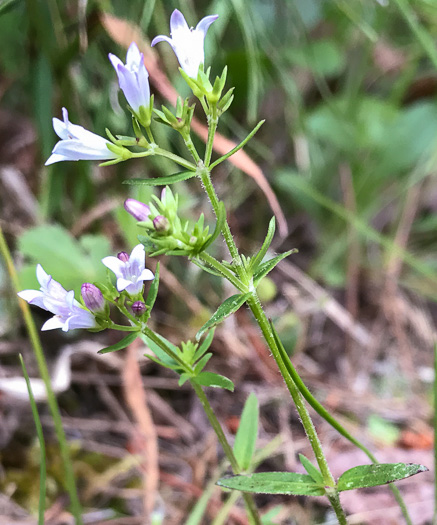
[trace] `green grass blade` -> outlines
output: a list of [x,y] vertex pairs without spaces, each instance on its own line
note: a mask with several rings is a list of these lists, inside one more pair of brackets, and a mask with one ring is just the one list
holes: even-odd
[[38,525],[44,525],[45,500],[46,494],[46,454],[44,437],[41,422],[39,416],[38,411],[31,387],[29,378],[22,355],[19,353],[19,359],[21,364],[29,395],[29,398],[38,439],[40,447],[40,487],[39,498],[38,521]]
[[[56,397],[51,386],[50,376],[41,343],[27,302],[20,300],[19,303],[37,362],[40,375],[45,384],[47,393],[47,400],[54,424],[56,434],[59,444],[61,457],[64,468],[66,487],[70,497],[71,505],[71,511],[75,519],[75,525],[83,525],[82,516],[82,511],[77,491],[72,463],[65,433],[63,428],[61,415]],[[12,257],[0,226],[0,252],[4,258],[6,265],[14,290],[18,292],[23,289],[20,285]]]

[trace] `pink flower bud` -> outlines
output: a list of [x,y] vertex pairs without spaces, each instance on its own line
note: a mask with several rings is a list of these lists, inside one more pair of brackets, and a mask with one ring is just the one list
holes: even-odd
[[146,310],[146,306],[144,302],[140,301],[137,301],[133,303],[131,308],[135,316],[140,317],[143,315]]
[[125,210],[129,213],[136,219],[139,221],[145,221],[148,219],[150,212],[150,208],[146,204],[131,198],[127,198],[124,203]]
[[155,228],[158,232],[165,232],[169,230],[170,225],[168,220],[165,216],[159,215],[153,219],[153,224]]
[[105,301],[103,297],[102,293],[99,288],[94,285],[90,283],[84,283],[81,288],[81,294],[84,301],[85,305],[90,311],[95,312],[103,312],[105,305]]
[[125,252],[120,252],[117,254],[117,258],[121,261],[125,263],[128,262],[129,262],[129,254],[128,254]]

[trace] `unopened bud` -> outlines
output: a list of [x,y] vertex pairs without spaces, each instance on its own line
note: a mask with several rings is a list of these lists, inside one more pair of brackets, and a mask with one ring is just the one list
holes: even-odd
[[146,310],[146,306],[144,302],[140,301],[137,301],[133,303],[131,307],[133,312],[135,316],[140,317],[143,315]]
[[168,220],[165,216],[159,215],[153,219],[153,224],[155,229],[159,232],[165,232],[169,230],[170,225]]
[[129,262],[129,254],[128,254],[125,252],[120,252],[117,254],[117,258],[123,262],[125,262],[123,263]]
[[95,312],[103,312],[105,305],[105,301],[101,291],[94,285],[90,283],[84,283],[81,287],[81,294],[84,301],[85,305],[90,311]]
[[124,203],[124,207],[126,211],[139,221],[145,221],[148,219],[150,212],[150,208],[146,204],[131,198],[127,198]]

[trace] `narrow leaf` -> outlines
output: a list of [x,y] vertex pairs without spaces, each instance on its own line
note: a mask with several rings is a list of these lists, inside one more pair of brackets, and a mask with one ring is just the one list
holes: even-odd
[[131,185],[135,185],[156,186],[169,185],[181,181],[187,180],[197,175],[195,171],[185,171],[183,172],[177,173],[167,176],[159,177],[155,178],[141,179],[131,179],[123,181],[123,184]]
[[206,250],[216,239],[220,234],[222,230],[224,223],[226,219],[226,211],[224,203],[220,201],[218,206],[217,213],[217,219],[215,228],[210,238],[206,241],[202,247],[202,251]]
[[135,340],[138,336],[138,332],[131,332],[121,340],[113,345],[109,346],[98,351],[98,354],[104,354],[120,350],[125,348]]
[[210,330],[202,343],[196,351],[194,356],[193,358],[194,362],[201,358],[204,354],[209,348],[213,340],[214,336],[214,329],[213,329],[211,330]]
[[211,164],[210,168],[211,170],[219,164],[234,154],[239,150],[244,147],[244,146],[255,134],[261,126],[265,121],[266,120],[261,120],[249,134],[246,138],[235,147],[234,148]]
[[209,329],[217,325],[223,321],[227,317],[238,310],[244,303],[250,295],[249,293],[243,295],[239,294],[230,297],[223,302],[207,323],[205,323],[195,336],[198,341],[204,333]]
[[315,482],[322,485],[324,484],[324,480],[323,476],[319,470],[311,463],[311,461],[302,454],[299,454],[299,458],[302,464],[307,472]]
[[222,478],[216,483],[220,486],[235,490],[239,490],[244,492],[268,494],[301,495],[321,496],[325,494],[325,488],[315,483],[310,475],[288,472],[263,472],[245,476],[242,475]]
[[144,357],[146,357],[152,361],[166,368],[170,369],[174,371],[179,372],[181,368],[179,364],[176,363],[172,364],[165,362],[150,354],[144,354]]
[[46,451],[43,431],[35,399],[32,390],[31,384],[23,358],[21,354],[19,354],[19,358],[22,368],[29,396],[30,403],[40,448],[40,475],[39,500],[38,525],[44,525],[44,515],[46,500]]
[[196,383],[203,386],[210,387],[221,388],[226,389],[232,392],[234,391],[234,386],[233,382],[229,379],[222,375],[205,371],[207,372],[201,372],[198,376],[193,379]]
[[297,250],[291,250],[279,255],[268,261],[260,265],[256,271],[253,278],[254,285],[257,286],[261,279],[267,275],[271,270],[273,270],[276,265],[285,258],[292,254],[297,252]]
[[260,249],[256,255],[252,258],[251,263],[251,267],[254,272],[257,268],[260,263],[261,263],[267,252],[267,251],[271,244],[275,231],[276,222],[274,217],[272,217],[269,223],[268,231],[265,239]]
[[183,385],[186,381],[190,379],[190,376],[188,374],[184,373],[180,376],[178,383],[178,386],[183,386]]
[[212,353],[206,353],[199,362],[195,365],[194,372],[196,375],[200,374],[203,369],[206,365],[212,356]]
[[[180,365],[164,351],[161,347],[148,337],[146,335],[142,335],[142,338],[146,343],[150,349],[157,357],[161,361],[169,368],[176,369],[180,369]],[[176,354],[179,354],[179,349],[169,341],[162,336],[158,334],[156,334],[162,341],[166,345]]]
[[251,465],[252,458],[255,451],[256,444],[258,433],[258,428],[259,412],[258,401],[255,394],[251,393],[246,401],[241,417],[239,427],[235,438],[234,449],[235,456],[241,468],[244,470],[248,469]]
[[156,267],[155,274],[154,278],[151,284],[145,303],[148,310],[146,311],[148,312],[147,319],[148,319],[157,297],[159,285],[160,263],[158,262]]
[[338,481],[337,487],[339,491],[343,491],[362,488],[378,486],[397,481],[410,477],[421,472],[428,471],[428,468],[420,464],[404,463],[394,463],[390,464],[384,464],[362,465],[349,469],[341,475]]

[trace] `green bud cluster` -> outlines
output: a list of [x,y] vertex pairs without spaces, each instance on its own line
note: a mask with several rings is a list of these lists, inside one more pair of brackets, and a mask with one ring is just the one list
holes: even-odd
[[156,120],[161,123],[165,124],[179,132],[185,140],[190,136],[191,121],[193,116],[195,105],[189,105],[188,99],[183,100],[178,96],[175,115],[166,107],[162,105],[162,111],[155,109],[154,111],[157,116]]
[[147,231],[147,235],[140,238],[150,255],[153,256],[164,254],[171,255],[182,255],[192,257],[197,255],[201,252],[209,245],[212,235],[209,231],[209,227],[204,225],[204,216],[202,213],[194,225],[189,221],[180,218],[178,214],[178,194],[174,195],[170,188],[166,187],[163,191],[160,198],[156,196],[152,196],[153,201],[148,204],[150,211],[148,218],[144,221],[136,223]]
[[220,77],[217,76],[213,84],[210,82],[210,67],[205,73],[202,66],[200,66],[197,79],[191,78],[181,69],[180,70],[181,74],[191,89],[193,93],[198,99],[202,101],[206,100],[209,110],[215,108],[217,112],[217,117],[224,113],[230,106],[233,100],[233,94],[234,88],[229,89],[224,95],[222,95],[226,81],[227,75],[227,67],[226,65]]

